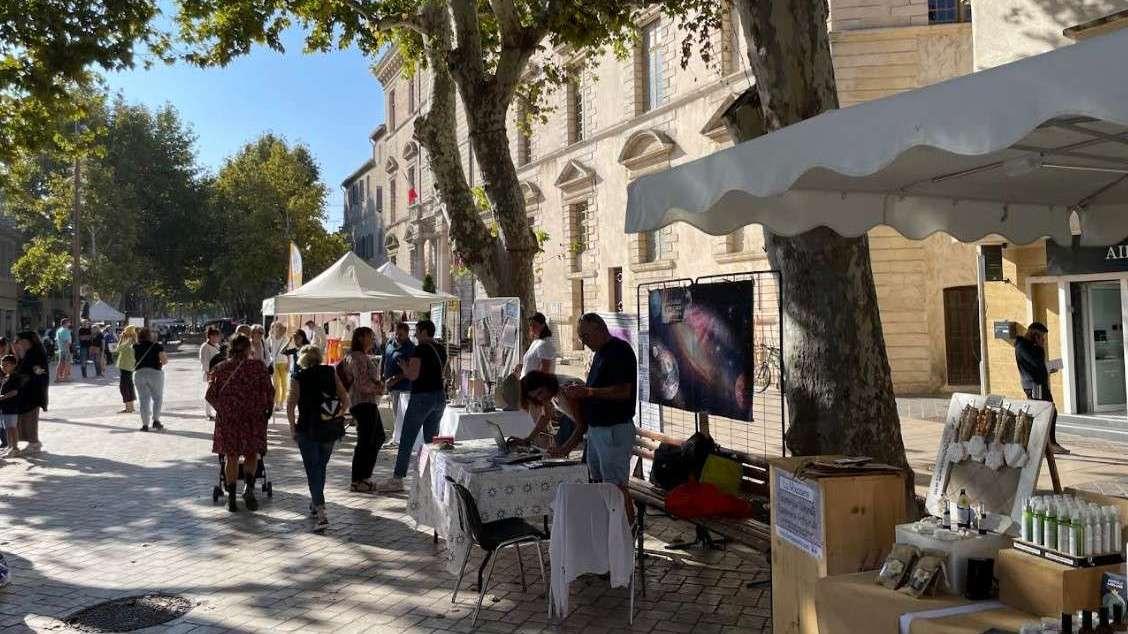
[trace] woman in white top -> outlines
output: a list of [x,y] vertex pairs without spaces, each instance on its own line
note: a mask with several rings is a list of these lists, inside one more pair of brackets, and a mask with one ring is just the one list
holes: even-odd
[[529,317],[528,324],[528,332],[531,343],[525,353],[521,364],[516,369],[519,378],[523,378],[530,372],[536,371],[550,374],[555,372],[556,358],[556,349],[552,333],[547,324],[545,316],[541,313],[537,312]]
[[275,389],[275,400],[274,407],[275,411],[281,411],[287,403],[287,391],[289,382],[290,366],[290,358],[283,353],[289,342],[287,335],[288,330],[286,324],[280,321],[274,321],[270,327],[267,342],[267,350],[273,366],[272,373],[273,382]]
[[[221,331],[216,326],[209,326],[206,331],[205,340],[201,345],[199,349],[199,360],[201,367],[204,389],[205,393],[207,389],[209,373],[213,365],[212,361],[220,352]],[[214,408],[204,398],[205,413],[208,420],[214,420]],[[123,335],[122,345],[124,345],[125,340]]]

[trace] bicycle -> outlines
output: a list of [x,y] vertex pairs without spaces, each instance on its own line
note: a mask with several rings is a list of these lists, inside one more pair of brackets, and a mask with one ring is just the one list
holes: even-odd
[[756,393],[764,393],[772,384],[774,374],[778,372],[782,365],[781,348],[759,342],[754,348],[754,360],[756,366],[753,385]]

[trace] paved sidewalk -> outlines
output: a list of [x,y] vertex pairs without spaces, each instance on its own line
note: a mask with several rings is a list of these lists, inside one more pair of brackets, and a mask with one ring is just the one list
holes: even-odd
[[[51,408],[40,425],[45,452],[35,458],[0,461],[0,547],[13,569],[13,584],[0,591],[0,631],[61,631],[55,618],[102,600],[156,591],[185,594],[197,607],[170,627],[152,629],[160,632],[265,631],[417,632],[468,631],[476,593],[465,586],[456,605],[449,601],[455,578],[446,572],[440,548],[405,515],[406,496],[376,497],[348,493],[348,466],[352,451],[351,437],[334,453],[327,496],[331,528],[324,536],[310,533],[304,473],[281,416],[271,427],[267,465],[275,496],[259,512],[230,514],[210,498],[219,473],[211,447],[211,424],[203,418],[196,361],[186,353],[175,355],[167,369],[165,433],[140,433],[137,415],[121,415],[114,370],[108,378],[51,387]],[[651,560],[648,597],[637,599],[638,614],[632,632],[765,632],[770,630],[770,592],[763,558],[733,549],[696,559]],[[627,594],[596,577],[572,584],[573,612],[561,627],[547,625],[546,605],[532,549],[525,549],[530,591],[522,592],[512,554],[503,555],[494,570],[494,584],[484,605],[478,630],[488,632],[582,631],[593,633],[626,630]],[[655,519],[646,548],[659,551],[665,542],[693,535],[686,525]],[[390,475],[390,455],[380,456],[377,477]]]

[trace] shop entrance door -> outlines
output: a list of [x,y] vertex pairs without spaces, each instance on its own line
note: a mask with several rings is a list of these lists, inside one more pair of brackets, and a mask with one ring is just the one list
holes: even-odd
[[962,286],[943,289],[947,379],[948,386],[971,386],[980,384],[979,358],[980,354],[980,341],[977,288],[973,286]]
[[1094,412],[1123,410],[1126,402],[1125,367],[1121,298],[1119,282],[1099,282],[1088,285],[1086,290],[1087,308],[1087,345],[1093,408]]

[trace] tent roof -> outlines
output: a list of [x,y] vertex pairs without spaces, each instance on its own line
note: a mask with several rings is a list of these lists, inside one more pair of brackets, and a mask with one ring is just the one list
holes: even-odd
[[89,307],[88,314],[91,321],[123,321],[127,316],[103,300],[97,300],[94,304]]
[[377,268],[377,271],[394,281],[413,288],[421,289],[423,285],[421,281],[405,271],[401,269],[391,262],[386,262]]
[[629,186],[626,226],[628,232],[649,231],[681,220],[717,236],[754,222],[777,234],[794,235],[818,226],[828,226],[843,235],[856,236],[885,224],[914,239],[941,231],[968,242],[996,234],[1022,245],[1047,236],[1067,246],[1079,228],[1082,245],[1113,245],[1128,236],[1128,48],[1128,31],[1121,31],[949,81],[821,115],[674,168],[638,179]]
[[450,300],[455,297],[445,294],[433,294],[398,283],[379,272],[350,251],[320,274],[293,291],[263,300],[263,314],[299,314],[383,311],[389,310],[420,311],[429,309],[432,304]]

